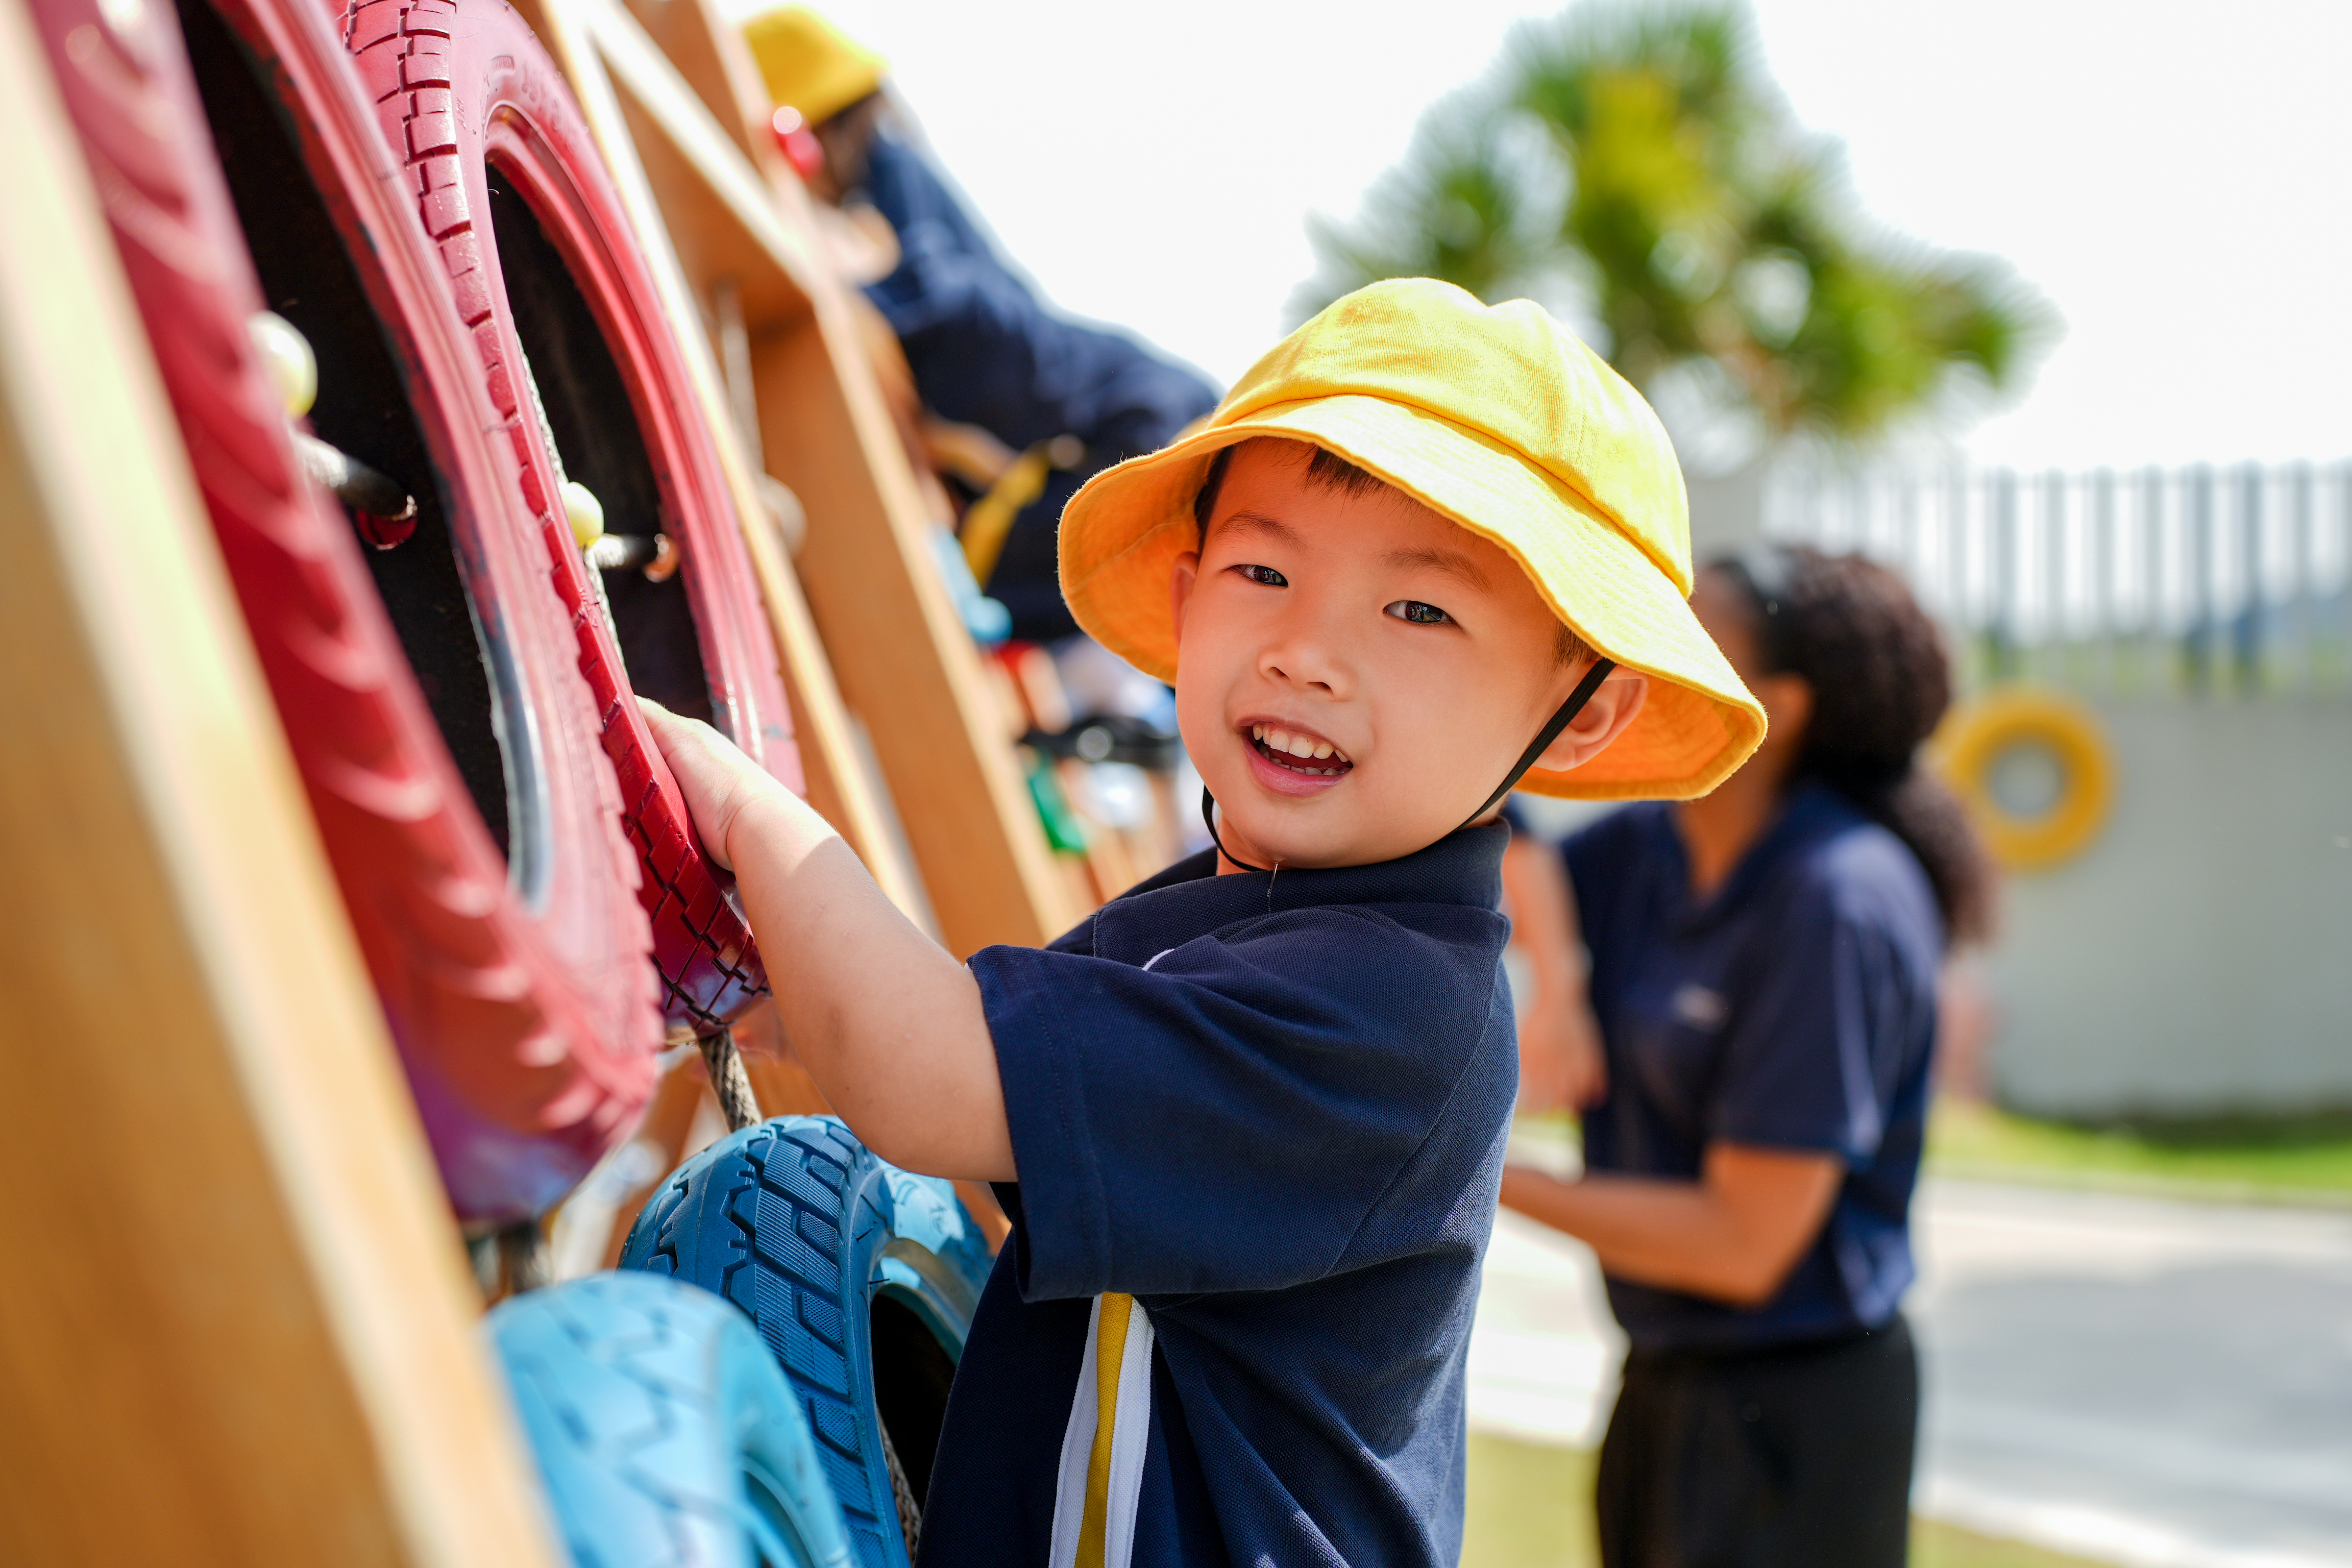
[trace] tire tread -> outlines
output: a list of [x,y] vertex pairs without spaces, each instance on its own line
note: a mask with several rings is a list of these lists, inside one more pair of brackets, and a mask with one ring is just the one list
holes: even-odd
[[[140,58],[86,69],[62,40],[79,26],[110,47],[121,47],[88,0],[50,0],[34,8],[86,152],[128,183],[107,204],[110,222],[230,577],[374,980],[390,1010],[436,1037],[476,1075],[493,1063],[500,1092],[467,1095],[473,1112],[562,1152],[584,1173],[611,1129],[649,1095],[657,1028],[650,987],[638,994],[612,977],[651,940],[625,894],[634,857],[610,845],[614,895],[603,915],[596,962],[575,967],[551,951],[507,883],[506,868],[449,756],[339,508],[303,479],[285,413],[245,336],[245,320],[264,302],[176,26],[165,6]],[[499,1218],[544,1200],[531,1192],[487,1188],[452,1193],[465,1212]],[[610,766],[591,756],[581,761],[601,795],[618,796]],[[584,686],[559,668],[548,686],[585,701]],[[142,216],[172,214],[168,227]]]
[[[730,1489],[741,1484],[721,1446],[746,1440],[745,1431],[727,1429],[749,1413],[761,1430],[750,1436],[772,1460],[803,1531],[830,1536],[815,1511],[839,1518],[810,1446],[796,1438],[792,1394],[730,1308],[691,1286],[608,1273],[511,1300],[490,1314],[490,1334],[523,1402],[542,1406],[556,1418],[526,1421],[561,1514],[568,1500],[572,1514],[559,1519],[580,1568],[750,1568],[753,1553]],[[845,1568],[845,1540],[835,1539],[828,1568]],[[745,1338],[740,1354],[726,1342],[736,1334]]]
[[[634,710],[617,650],[588,581],[539,447],[534,421],[522,411],[521,366],[508,364],[483,236],[469,208],[458,107],[460,10],[471,26],[504,26],[518,35],[507,58],[529,62],[560,84],[555,69],[504,0],[352,0],[346,10],[342,34],[375,98],[387,145],[404,160],[406,188],[428,233],[436,239],[465,321],[474,333],[486,388],[522,473],[523,499],[540,525],[555,591],[566,608],[594,705],[583,731],[596,733],[615,773],[617,793],[611,804],[622,848],[641,869],[636,888],[653,931],[652,950],[664,1014],[670,1023],[704,1034],[727,1025],[769,992],[749,926],[720,892],[722,874],[701,854],[679,798]],[[755,754],[781,746],[788,781],[798,784],[799,763],[789,735],[743,739]],[[782,712],[780,689],[765,705]],[[560,85],[562,107],[578,116]]]
[[[881,1165],[841,1123],[829,1118],[780,1119],[734,1135],[682,1168],[642,1215],[624,1253],[623,1266],[685,1278],[716,1291],[750,1315],[796,1390],[861,1562],[870,1568],[904,1568],[907,1559],[881,1452],[863,1437],[870,1424],[860,1418],[871,1372],[858,1364],[841,1304],[858,1297],[850,1267],[861,1235],[887,1222],[873,1200]],[[716,1257],[702,1254],[715,1232],[720,1237]],[[837,1223],[845,1205],[854,1210],[850,1229]],[[706,1222],[715,1213],[729,1222],[723,1233]]]

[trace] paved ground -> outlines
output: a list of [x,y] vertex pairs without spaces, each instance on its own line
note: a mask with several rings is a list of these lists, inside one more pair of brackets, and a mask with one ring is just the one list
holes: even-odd
[[2352,1563],[2352,1215],[2199,1205],[1988,1184],[1941,1184],[1923,1194],[1923,1281],[1912,1306],[1928,1352],[1921,1507],[1957,1521],[2156,1568],[2263,1568]]
[[[2184,1204],[2036,1188],[1943,1182],[1923,1191],[1919,1215],[1923,1278],[1909,1307],[1925,1349],[1927,1386],[1918,1503],[1922,1510],[1985,1531],[2146,1568],[2352,1568],[2352,1215]],[[1479,1426],[1538,1440],[1590,1444],[1604,1423],[1621,1349],[1583,1248],[1507,1214],[1497,1226],[1470,1360],[1472,1418]]]

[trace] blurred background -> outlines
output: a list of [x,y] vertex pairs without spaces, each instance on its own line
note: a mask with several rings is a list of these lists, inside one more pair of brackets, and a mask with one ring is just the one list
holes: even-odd
[[[1946,629],[1963,693],[1935,749],[2008,872],[2002,935],[1948,973],[1937,1108],[1917,1219],[1924,1274],[1909,1302],[1927,1368],[1914,1556],[1924,1563],[2352,1564],[2352,300],[2340,280],[2352,237],[2352,100],[2337,86],[2352,12],[2315,0],[2232,7],[1987,2],[1963,8],[1770,0],[1753,5],[1197,4],[1180,9],[835,0],[826,14],[887,58],[893,97],[1009,263],[1055,311],[1126,329],[1222,386],[1319,304],[1381,276],[1444,276],[1493,300],[1532,296],[1578,328],[1657,404],[1685,461],[1699,553],[1769,538],[1865,552],[1901,571]],[[1473,1360],[1472,1564],[1589,1562],[1591,1467],[1622,1352],[1588,1253],[1507,1214],[1492,1256]],[[1528,1157],[1575,1167],[1573,1123],[1535,1118],[1519,1130]],[[1535,819],[1554,835],[1580,819],[1558,808]]]

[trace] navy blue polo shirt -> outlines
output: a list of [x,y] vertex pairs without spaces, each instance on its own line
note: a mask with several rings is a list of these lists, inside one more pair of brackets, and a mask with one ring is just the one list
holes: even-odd
[[1906,1221],[1922,1152],[1943,929],[1930,885],[1909,848],[1830,789],[1804,784],[1711,900],[1694,904],[1685,847],[1666,805],[1640,805],[1617,812],[1571,837],[1562,847],[1591,958],[1591,995],[1607,1053],[1608,1096],[1584,1114],[1584,1153],[1589,1169],[1672,1178],[1697,1177],[1706,1145],[1716,1142],[1835,1153],[1847,1171],[1826,1225],[1772,1300],[1752,1310],[1610,1279],[1612,1306],[1636,1350],[1732,1349],[1834,1336],[1885,1323],[1915,1275]]
[[1013,1220],[955,1378],[927,1500],[920,1555],[927,1568],[1048,1563],[1058,1479],[1096,1296],[1127,1292],[1150,1316],[1149,1407],[1130,1564],[1447,1564],[1458,1558],[1464,1503],[1465,1355],[1517,1081],[1516,1034],[1499,961],[1508,927],[1498,912],[1502,826],[1462,831],[1415,855],[1367,868],[1220,876],[1204,852],[1112,902],[1046,950],[992,947],[971,959],[995,1041],[1020,1182],[998,1188]]

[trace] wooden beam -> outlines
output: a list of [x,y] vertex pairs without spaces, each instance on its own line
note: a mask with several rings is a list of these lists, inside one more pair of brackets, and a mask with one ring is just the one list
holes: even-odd
[[[750,332],[762,443],[770,468],[802,497],[812,521],[797,569],[845,700],[866,723],[948,946],[962,954],[992,942],[1042,943],[1076,917],[1012,756],[995,730],[979,659],[939,577],[914,479],[860,345],[844,290],[823,261],[805,194],[789,178],[772,184],[745,155],[742,126],[731,135],[638,22],[614,0],[544,0],[543,8],[583,104],[617,99],[623,131],[604,144],[624,189],[643,188],[659,214],[642,232],[674,234],[694,316],[720,282],[736,287]],[[681,30],[700,17],[706,62],[741,47],[699,0],[674,0]],[[731,83],[742,73],[731,67],[706,79]]]
[[[734,425],[722,375],[706,333],[692,329],[705,309],[682,270],[614,93],[582,21],[569,12],[526,0],[519,7],[567,76],[606,162],[677,337],[697,402],[711,432],[765,603],[794,718],[811,804],[848,840],[895,904],[919,921],[929,909],[916,869],[901,850],[854,732],[834,670],[795,571],[766,521],[753,470]],[[783,315],[805,307],[796,288],[773,277],[756,247],[735,240],[747,273],[765,288],[755,304],[763,311]],[[723,246],[735,237],[722,226],[708,237],[681,237]]]
[[23,8],[0,3],[0,142],[10,148],[8,220],[0,226],[0,671],[12,701],[0,781],[0,1189],[11,1194],[10,1259],[0,1279],[0,1550],[9,1563],[338,1564],[552,1568],[562,1555],[543,1527],[535,1478],[478,1331],[478,1299],[216,552],[83,162]]
[[689,0],[682,5],[668,0],[627,0],[630,12],[689,88],[709,110],[716,123],[764,178],[785,174],[782,155],[768,128],[773,110],[757,68],[739,33],[708,0]]

